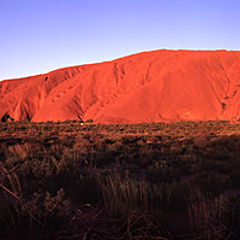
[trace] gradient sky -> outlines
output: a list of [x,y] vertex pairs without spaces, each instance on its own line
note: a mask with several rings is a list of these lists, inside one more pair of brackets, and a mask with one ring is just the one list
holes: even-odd
[[159,49],[217,49],[240,50],[240,0],[234,0],[0,0],[0,80],[44,73],[62,67],[111,60],[123,56],[138,52]]

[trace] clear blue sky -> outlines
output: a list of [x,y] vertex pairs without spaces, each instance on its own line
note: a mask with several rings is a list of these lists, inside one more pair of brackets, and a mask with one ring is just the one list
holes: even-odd
[[33,75],[50,71],[62,67],[87,63],[99,62],[116,58],[138,52],[165,48],[170,49],[217,49],[240,50],[240,0],[234,0],[0,0],[0,80],[11,78]]

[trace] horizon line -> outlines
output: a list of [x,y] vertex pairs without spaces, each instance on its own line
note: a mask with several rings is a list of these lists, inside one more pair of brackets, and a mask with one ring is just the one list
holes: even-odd
[[232,49],[220,48],[214,49],[200,48],[202,49],[193,48],[195,49],[189,48],[191,49],[177,48],[161,48],[159,49],[145,50],[138,52],[131,53],[121,56],[109,60],[105,60],[97,62],[90,62],[86,63],[59,67],[55,69],[47,71],[43,73],[30,74],[26,76],[15,77],[11,78],[4,79],[0,79],[0,82],[7,81],[24,79],[34,77],[45,75],[59,70],[63,70],[68,68],[72,68],[80,66],[85,66],[99,64],[111,62],[119,60],[125,58],[140,54],[153,52],[168,51],[178,51],[197,52],[240,52],[240,50]]

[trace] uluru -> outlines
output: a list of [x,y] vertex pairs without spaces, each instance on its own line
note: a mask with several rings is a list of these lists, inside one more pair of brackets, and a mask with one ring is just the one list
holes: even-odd
[[7,80],[0,82],[0,121],[10,121],[28,120],[36,122],[76,120],[81,119],[86,120],[91,119],[95,122],[108,123],[127,123],[160,122],[192,121],[207,120],[236,120],[240,118],[240,51],[227,51],[223,50],[211,51],[167,50],[157,50],[159,51],[144,52],[117,59],[112,61],[94,64],[83,65],[56,70],[45,74],[19,79]]

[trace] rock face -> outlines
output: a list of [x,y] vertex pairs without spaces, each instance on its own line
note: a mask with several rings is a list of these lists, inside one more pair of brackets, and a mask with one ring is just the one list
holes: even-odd
[[240,51],[189,51],[181,50],[177,51],[165,50],[140,53],[109,62],[71,67],[50,72],[46,74],[20,79],[8,80],[0,82],[0,117],[2,121],[27,119],[35,122],[46,121],[62,121],[82,118],[83,120],[92,119],[96,122],[113,123],[166,122],[188,120],[212,120],[225,119],[232,120],[240,118]]

